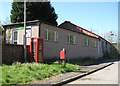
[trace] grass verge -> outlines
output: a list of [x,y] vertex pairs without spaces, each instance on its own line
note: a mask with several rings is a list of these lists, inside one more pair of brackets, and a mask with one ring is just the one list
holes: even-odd
[[50,64],[34,63],[26,63],[20,64],[22,63],[18,63],[10,65],[5,65],[3,64],[1,68],[0,66],[0,71],[2,68],[2,80],[1,79],[0,82],[2,81],[2,86],[3,85],[8,84],[15,84],[13,85],[20,84],[30,84],[32,81],[41,80],[45,78],[49,78],[49,77],[63,73],[75,71],[81,70],[82,68],[80,66],[67,63],[66,62],[66,66],[64,69],[62,64],[52,64],[48,65]]

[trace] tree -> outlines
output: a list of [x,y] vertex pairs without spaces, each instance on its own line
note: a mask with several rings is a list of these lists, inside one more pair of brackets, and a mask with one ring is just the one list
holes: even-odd
[[11,17],[6,17],[6,20],[2,22],[4,23],[2,24],[10,24],[11,23],[10,18]]
[[[3,43],[4,43],[4,36],[5,34],[4,33],[5,29],[4,29],[2,24],[0,20],[0,42]],[[2,38],[2,42],[1,40]]]
[[[2,26],[4,25],[12,23],[10,22],[10,18],[8,17],[6,17],[6,20],[2,22],[0,20],[0,28],[2,32],[2,43],[5,43],[7,41],[7,43],[10,43],[11,33],[12,35],[12,30],[11,29],[7,29],[7,33],[5,30],[6,29]],[[6,33],[6,36],[5,34]],[[8,40],[6,40],[6,39],[7,39]]]
[[[57,25],[57,21],[56,21],[58,17],[57,18],[57,14],[56,14],[54,9],[51,5],[50,2],[27,2],[26,5],[26,19],[27,21],[38,20],[44,21],[51,24],[56,25]],[[12,3],[11,18],[11,22],[14,23],[19,22],[23,22],[24,20],[24,3],[22,2],[14,2]]]
[[111,43],[117,43],[117,41],[118,39],[116,34],[111,31],[109,32],[108,32],[104,34],[104,38]]

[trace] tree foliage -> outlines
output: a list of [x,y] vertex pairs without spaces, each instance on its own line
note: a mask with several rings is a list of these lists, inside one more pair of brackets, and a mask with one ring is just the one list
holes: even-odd
[[[58,18],[56,13],[55,12],[54,8],[51,6],[50,2],[27,2],[26,5],[26,19],[27,21],[38,20],[44,21],[51,24],[56,25],[57,25],[57,21],[56,23],[57,18]],[[24,3],[22,2],[14,2],[12,3],[11,18],[11,22],[14,23],[19,22],[23,22],[24,20]]]

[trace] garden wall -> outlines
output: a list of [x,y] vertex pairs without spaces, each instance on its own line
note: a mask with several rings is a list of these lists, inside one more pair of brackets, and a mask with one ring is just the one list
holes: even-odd
[[19,61],[22,62],[24,61],[24,50],[23,45],[17,45],[7,44],[3,44],[2,47],[2,64],[11,64],[11,63]]

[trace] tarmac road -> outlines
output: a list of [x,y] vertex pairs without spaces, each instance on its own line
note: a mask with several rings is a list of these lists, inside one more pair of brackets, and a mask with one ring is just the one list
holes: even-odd
[[91,74],[84,77],[71,82],[65,85],[76,84],[118,84],[118,62],[113,62],[115,63],[103,69]]

